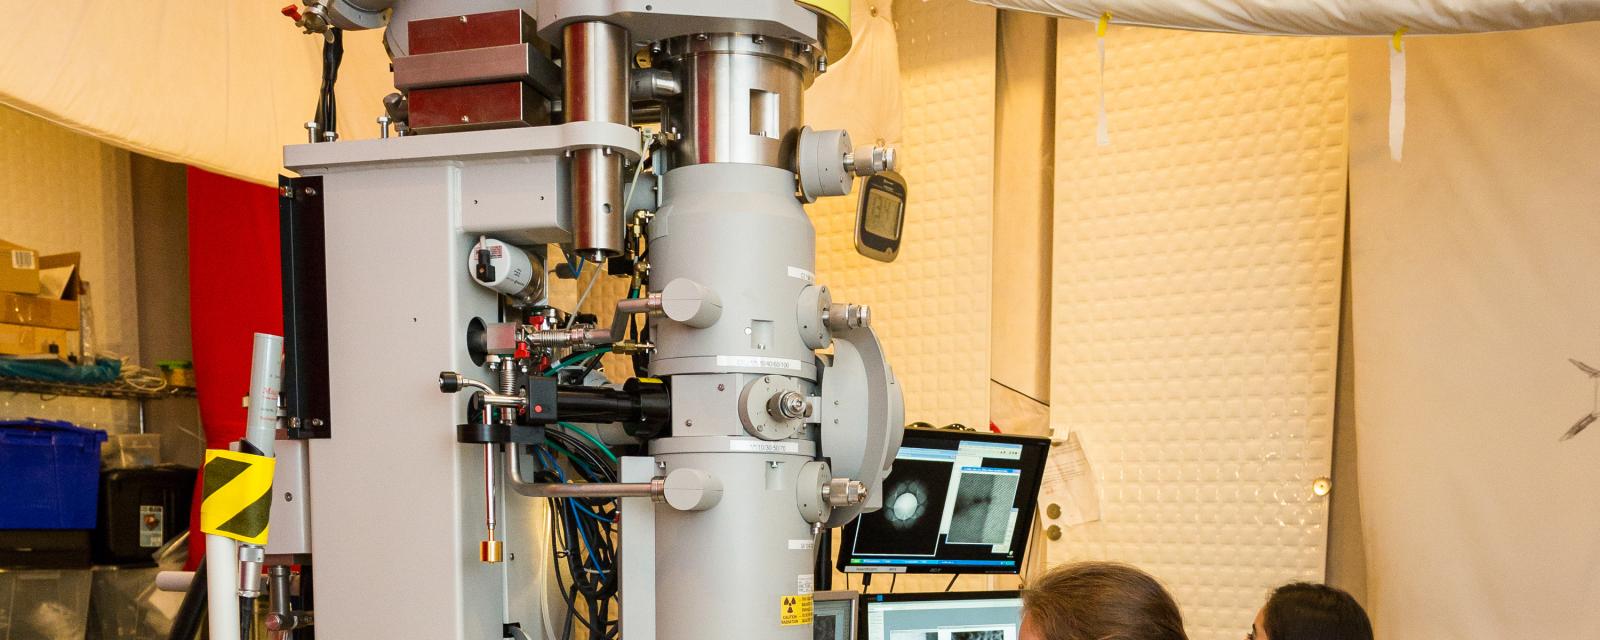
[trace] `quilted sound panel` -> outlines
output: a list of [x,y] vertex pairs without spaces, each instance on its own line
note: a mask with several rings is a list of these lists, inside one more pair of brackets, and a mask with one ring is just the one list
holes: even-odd
[[1095,558],[1131,562],[1153,572],[1175,591],[1193,639],[1237,639],[1248,627],[1271,587],[1292,580],[1321,580],[1325,566],[1327,504],[1311,487],[1330,470],[1346,179],[1346,43],[1341,39],[1255,37],[1113,27],[1108,37],[1105,85],[1111,145],[1095,144],[1098,62],[1092,25],[1063,21],[1058,42],[1056,209],[1052,355],[1052,422],[1059,436],[1077,432],[1100,483],[1103,520],[1069,528],[1050,550],[1050,562]]
[[[990,278],[994,128],[995,10],[956,0],[894,2],[893,16],[898,42],[904,140],[894,141],[899,151],[900,172],[910,183],[901,252],[896,262],[885,264],[862,257],[854,249],[855,196],[826,199],[807,207],[818,235],[818,281],[831,287],[834,300],[872,305],[874,323],[904,389],[907,421],[987,425],[988,413]],[[856,99],[852,96],[812,96],[807,101]],[[889,9],[887,0],[876,0],[878,13]]]

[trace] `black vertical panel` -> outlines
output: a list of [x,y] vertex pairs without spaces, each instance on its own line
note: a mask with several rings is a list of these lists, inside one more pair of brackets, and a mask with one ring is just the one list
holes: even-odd
[[283,394],[289,419],[289,435],[301,439],[331,437],[328,390],[329,386],[324,215],[321,176],[294,178],[280,176],[280,225],[285,347]]

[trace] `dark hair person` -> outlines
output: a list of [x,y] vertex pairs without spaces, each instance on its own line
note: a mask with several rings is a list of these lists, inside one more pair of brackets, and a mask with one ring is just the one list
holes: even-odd
[[1173,598],[1154,577],[1130,565],[1101,562],[1085,562],[1058,567],[1027,586],[1022,592],[1023,612],[1020,640],[1187,640],[1179,610]]
[[1288,584],[1277,588],[1257,615],[1247,640],[1373,640],[1373,631],[1366,612],[1351,595],[1341,590],[1324,585],[1300,582]]

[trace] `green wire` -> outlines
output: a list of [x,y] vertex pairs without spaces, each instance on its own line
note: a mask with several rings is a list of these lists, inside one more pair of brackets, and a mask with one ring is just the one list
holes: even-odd
[[585,360],[589,358],[601,355],[612,351],[612,347],[606,346],[572,355],[546,370],[542,375],[549,376],[562,369],[577,362]]
[[614,462],[619,462],[617,458],[602,441],[586,431],[564,421],[558,421],[557,424],[594,444],[609,459]]
[[576,465],[594,472],[593,467],[570,451],[552,441],[547,441],[544,445],[566,457]]

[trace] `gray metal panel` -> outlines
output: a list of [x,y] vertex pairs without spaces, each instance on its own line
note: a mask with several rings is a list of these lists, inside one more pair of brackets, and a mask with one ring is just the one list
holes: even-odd
[[[650,498],[621,498],[620,600],[622,604],[619,620],[621,634],[629,640],[655,640],[656,612],[656,548],[655,505]],[[621,457],[621,482],[649,482],[657,474],[656,462],[652,457]]]
[[[326,192],[327,275],[331,418],[342,426],[331,439],[313,441],[311,477],[313,535],[318,571],[317,627],[328,638],[382,638],[474,639],[500,637],[507,569],[479,563],[474,546],[483,534],[482,456],[480,450],[455,443],[453,425],[464,421],[461,399],[439,393],[433,373],[449,368],[482,378],[465,353],[465,325],[472,316],[494,317],[494,294],[470,282],[464,263],[473,238],[458,233],[459,169],[451,166],[374,166],[329,174],[323,184]],[[506,552],[532,560],[532,536],[507,536]]]
[[486,234],[516,244],[526,245],[566,242],[570,240],[572,227],[565,189],[567,163],[554,156],[536,156],[471,160],[461,163],[460,180],[461,231],[474,234]]
[[638,131],[626,125],[606,122],[574,122],[565,124],[500,130],[477,131],[284,146],[284,166],[303,175],[317,175],[348,166],[423,160],[459,160],[474,157],[542,155],[560,156],[570,149],[606,147],[621,153],[630,161],[638,160],[643,141]]
[[308,458],[307,440],[280,440],[275,443],[275,463],[272,489],[273,493],[270,515],[271,529],[265,552],[269,555],[293,555],[312,553],[308,482]]

